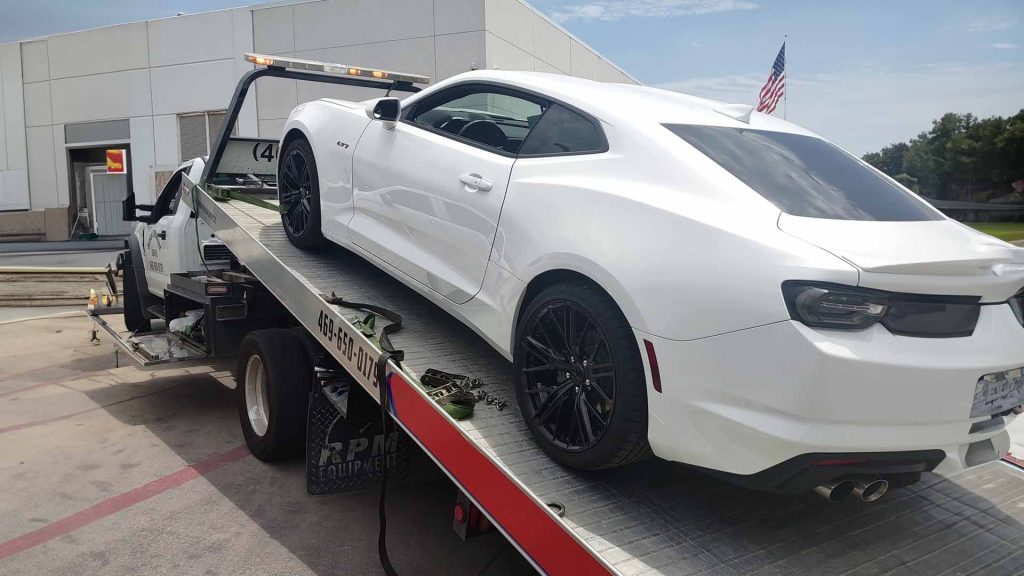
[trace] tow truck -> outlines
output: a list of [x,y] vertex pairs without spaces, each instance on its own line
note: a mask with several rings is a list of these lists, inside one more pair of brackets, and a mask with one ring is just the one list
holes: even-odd
[[[231,133],[251,84],[266,77],[413,93],[423,76],[267,55],[245,54],[256,67],[240,78],[210,157],[184,164],[153,205],[137,205],[132,194],[124,203],[124,218],[142,221],[118,263],[124,278],[126,333],[110,325],[99,311],[91,317],[125,353],[142,365],[237,358],[235,377],[240,421],[250,450],[263,461],[286,457],[313,440],[303,434],[311,397],[344,381],[365,394],[380,413],[380,424],[393,423],[434,461],[460,491],[452,524],[464,536],[471,518],[485,518],[539,571],[548,574],[678,574],[899,572],[1016,573],[1023,568],[1024,472],[1006,462],[984,465],[949,480],[932,475],[882,503],[830,504],[814,496],[765,494],[739,488],[697,470],[653,459],[620,469],[600,472],[571,471],[550,459],[532,441],[515,403],[510,365],[471,330],[367,262],[339,248],[303,252],[287,241],[276,202],[277,140],[235,138]],[[478,404],[470,417],[458,417],[436,401],[422,381],[432,368],[476,382]],[[378,331],[369,316],[388,323]],[[160,256],[170,243],[177,256]],[[396,572],[382,552],[386,573]]]

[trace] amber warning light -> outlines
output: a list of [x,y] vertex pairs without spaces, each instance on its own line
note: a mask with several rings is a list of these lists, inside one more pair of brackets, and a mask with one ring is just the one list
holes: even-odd
[[428,84],[431,79],[427,76],[409,73],[391,71],[293,58],[246,53],[244,58],[250,63],[260,66],[328,73],[349,76],[366,77],[391,81],[420,84]]

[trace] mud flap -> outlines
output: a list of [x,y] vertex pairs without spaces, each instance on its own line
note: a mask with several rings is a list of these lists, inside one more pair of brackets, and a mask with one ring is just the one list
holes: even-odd
[[378,405],[359,386],[353,386],[348,375],[319,380],[310,393],[307,418],[306,472],[308,493],[316,495],[327,494],[367,487],[379,482],[386,455],[389,481],[404,478],[408,475],[409,459],[409,438],[401,431],[391,425],[386,443],[383,435]]

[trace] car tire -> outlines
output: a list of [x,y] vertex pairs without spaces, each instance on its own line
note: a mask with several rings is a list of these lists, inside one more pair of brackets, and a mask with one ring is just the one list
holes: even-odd
[[262,461],[274,461],[301,453],[305,434],[305,423],[308,395],[312,380],[312,369],[302,342],[293,331],[286,329],[264,329],[250,332],[242,342],[235,372],[236,385],[235,390],[239,418],[246,444],[253,455]]
[[145,315],[142,298],[136,283],[135,272],[130,250],[124,252],[123,260],[122,299],[123,316],[126,328],[131,333],[143,333],[151,331],[151,322]]
[[517,397],[521,412],[534,437],[543,449],[557,461],[572,468],[593,470],[620,466],[638,461],[650,455],[647,433],[647,384],[639,347],[628,321],[610,296],[594,284],[581,280],[556,284],[545,288],[527,303],[517,329],[514,358]]
[[293,245],[302,248],[314,248],[324,244],[321,226],[321,211],[318,173],[312,148],[306,139],[299,137],[289,142],[279,157],[278,190],[279,204],[284,210],[281,214],[283,226],[287,236]]

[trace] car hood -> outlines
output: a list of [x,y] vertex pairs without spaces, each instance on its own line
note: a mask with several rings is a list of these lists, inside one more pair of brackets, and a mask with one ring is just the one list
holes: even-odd
[[989,302],[1003,301],[1017,293],[1024,284],[1024,250],[951,220],[900,222],[836,220],[792,216],[783,213],[777,223],[781,230],[825,250],[846,261],[860,270],[861,285],[875,288],[916,293],[976,295]]

